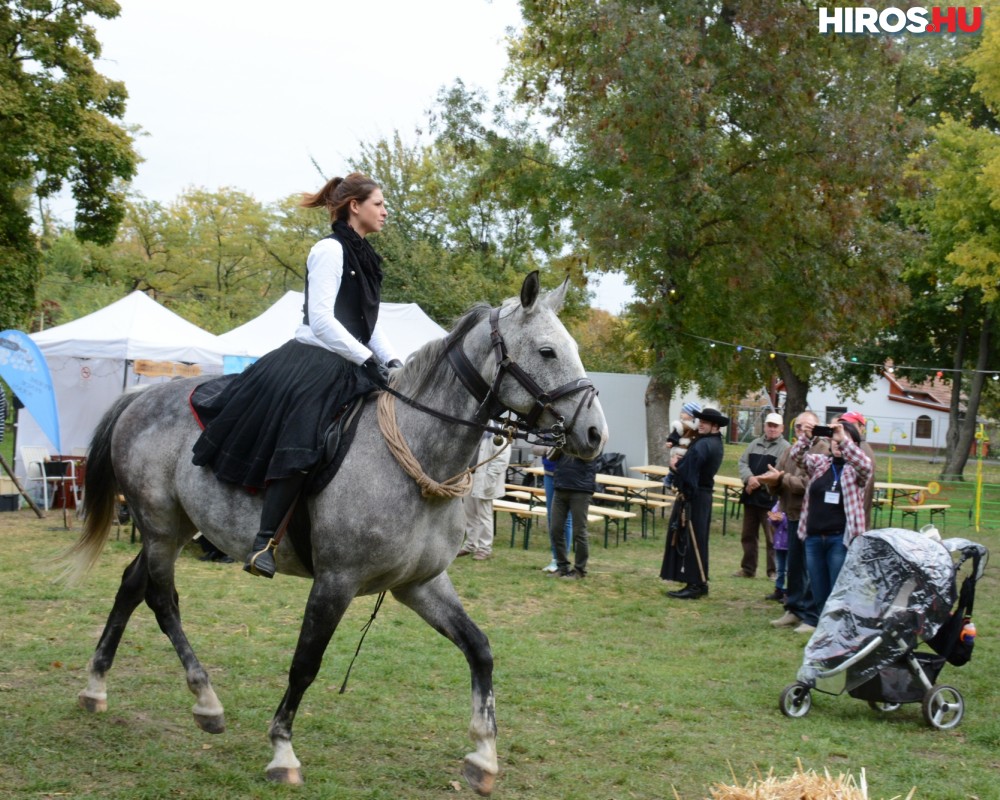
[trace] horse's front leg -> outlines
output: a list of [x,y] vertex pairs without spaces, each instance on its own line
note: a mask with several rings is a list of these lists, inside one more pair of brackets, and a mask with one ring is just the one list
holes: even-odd
[[447,574],[443,573],[428,583],[394,589],[393,594],[398,600],[412,609],[435,629],[458,646],[465,656],[470,666],[472,687],[472,716],[469,730],[476,749],[465,756],[463,774],[477,793],[487,796],[492,793],[498,772],[495,708],[492,680],[493,658],[487,637],[467,615]]
[[316,577],[306,607],[303,622],[290,669],[288,686],[270,725],[269,734],[273,749],[273,757],[266,769],[268,779],[281,783],[299,784],[303,782],[300,763],[295,756],[291,743],[293,722],[303,695],[318,674],[326,648],[355,593],[355,589],[339,584],[331,577]]

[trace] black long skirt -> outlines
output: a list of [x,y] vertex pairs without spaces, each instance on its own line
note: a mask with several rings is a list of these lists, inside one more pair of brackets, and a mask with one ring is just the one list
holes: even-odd
[[686,584],[698,584],[703,583],[698,561],[699,554],[706,582],[709,574],[709,532],[711,520],[712,500],[712,490],[698,491],[688,505],[690,523],[685,526],[681,524],[682,507],[685,501],[678,498],[675,502],[671,513],[660,577],[664,580],[677,581]]
[[219,480],[253,489],[264,489],[268,483],[315,467],[323,457],[326,433],[342,408],[356,398],[377,389],[362,368],[326,349],[292,340],[261,358],[242,373],[218,378],[201,385],[192,393],[191,404],[203,431],[193,448],[193,464],[200,466],[210,466]]

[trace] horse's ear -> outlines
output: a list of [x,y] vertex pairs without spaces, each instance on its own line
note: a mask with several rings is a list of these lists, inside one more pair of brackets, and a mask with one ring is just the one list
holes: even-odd
[[525,279],[520,290],[520,299],[522,307],[526,309],[530,308],[536,301],[540,290],[539,271],[534,269]]
[[569,278],[566,278],[559,287],[549,292],[545,295],[544,302],[558,315],[563,306],[567,292],[569,288]]

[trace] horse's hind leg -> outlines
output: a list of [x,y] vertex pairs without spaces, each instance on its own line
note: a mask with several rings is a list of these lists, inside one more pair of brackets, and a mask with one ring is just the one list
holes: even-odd
[[393,596],[412,609],[440,633],[456,644],[466,657],[470,667],[472,684],[472,716],[469,733],[477,749],[465,756],[463,773],[473,789],[481,795],[491,795],[498,772],[496,744],[497,733],[492,678],[493,658],[487,637],[467,615],[447,574],[442,573],[429,583],[394,589]]
[[154,613],[159,627],[170,640],[184,668],[188,687],[197,699],[192,711],[197,726],[208,733],[222,733],[225,729],[224,710],[212,686],[208,675],[195,654],[181,626],[178,597],[174,584],[174,562],[176,553],[167,548],[157,555],[155,550],[149,557],[149,577],[145,594],[145,600]]
[[111,611],[94,653],[88,665],[88,686],[78,694],[79,705],[86,710],[92,712],[107,712],[106,674],[110,670],[123,633],[132,614],[144,597],[147,583],[147,573],[145,565],[145,555],[143,550],[126,568]]

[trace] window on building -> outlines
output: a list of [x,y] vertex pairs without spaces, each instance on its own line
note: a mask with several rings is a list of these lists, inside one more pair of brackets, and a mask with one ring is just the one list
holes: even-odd
[[921,415],[916,420],[914,437],[920,439],[928,439],[932,438],[932,431],[933,423],[931,418],[926,415]]
[[847,412],[847,407],[829,406],[825,407],[826,424],[828,424],[839,417],[841,415]]

